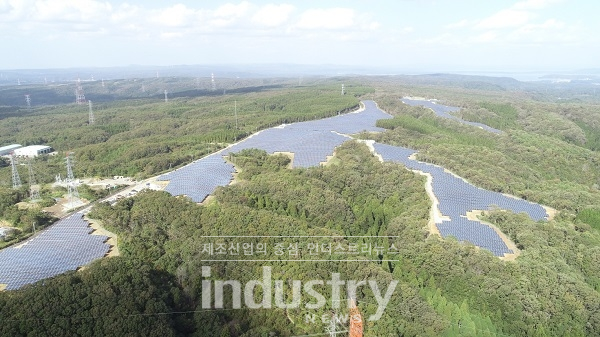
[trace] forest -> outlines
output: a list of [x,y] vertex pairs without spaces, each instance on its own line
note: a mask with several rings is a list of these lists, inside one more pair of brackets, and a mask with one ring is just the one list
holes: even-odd
[[[232,289],[225,286],[224,309],[203,309],[202,267],[211,266],[211,280],[238,280],[243,283],[260,278],[262,265],[272,266],[273,279],[283,281],[285,298],[292,298],[291,280],[329,280],[334,272],[346,280],[376,280],[381,288],[393,280],[399,282],[383,316],[378,321],[365,321],[365,336],[600,336],[600,190],[600,155],[596,146],[600,115],[597,101],[556,102],[530,87],[517,87],[513,81],[458,80],[441,84],[426,78],[369,78],[356,80],[355,94],[338,101],[324,91],[337,83],[320,83],[314,87],[274,89],[266,92],[237,94],[232,97],[181,98],[181,111],[171,107],[156,111],[164,102],[131,101],[107,103],[107,113],[114,110],[113,125],[128,115],[138,116],[125,132],[117,126],[107,140],[74,142],[81,175],[113,175],[97,169],[93,163],[114,160],[116,171],[145,176],[168,170],[169,164],[148,169],[133,163],[148,158],[182,158],[177,166],[256,130],[279,122],[323,117],[357,105],[359,99],[372,99],[394,118],[377,122],[386,132],[362,134],[356,137],[417,149],[417,159],[445,167],[479,187],[510,194],[555,208],[558,212],[553,220],[534,222],[527,215],[495,210],[484,212],[483,219],[497,226],[521,249],[521,255],[514,261],[502,261],[487,251],[451,238],[441,239],[427,231],[431,201],[425,192],[425,178],[397,164],[380,162],[363,143],[350,140],[338,148],[327,166],[289,169],[289,157],[248,149],[228,157],[238,171],[234,184],[216,190],[213,199],[201,205],[158,191],[143,192],[114,204],[98,203],[89,215],[118,236],[120,256],[101,259],[84,268],[8,292],[0,292],[1,336],[45,335],[274,336],[327,335],[328,323],[306,321],[306,315],[327,316],[346,313],[337,308],[328,287],[319,288],[327,303],[320,308],[233,309]],[[239,255],[229,261],[206,254],[206,243],[229,245],[247,242],[238,237],[250,236],[266,246],[299,244],[380,245],[384,253],[353,257],[335,252],[312,262],[304,249],[300,253],[303,259],[268,251],[256,262],[252,256]],[[456,116],[490,125],[504,131],[498,135],[437,117],[428,109],[404,105],[399,98],[409,95],[437,98],[447,105],[461,107]],[[200,137],[217,125],[231,125],[231,100],[237,100],[241,132],[221,139]],[[377,311],[377,298],[369,287],[361,287],[355,297],[364,318]],[[68,113],[49,108],[47,117],[68,120],[67,115],[77,115],[83,126],[87,114],[73,105],[64,108]],[[7,188],[0,193],[3,215],[13,202],[26,198],[26,191],[12,191]],[[35,118],[27,116],[21,133],[3,138],[12,143],[33,135]],[[35,135],[56,141],[53,146],[62,151],[60,131],[49,128]],[[205,127],[201,122],[203,110],[216,111]],[[0,122],[0,128],[20,124],[10,116]],[[130,152],[138,141],[152,146]],[[187,111],[196,100],[200,106],[195,114]],[[314,237],[310,242],[293,236]],[[62,140],[67,145],[72,134]]]
[[[359,96],[372,92],[372,88],[350,81],[346,85],[347,95],[340,95],[338,81],[308,80],[301,86],[295,85],[288,79],[233,79],[220,81],[219,90],[202,89],[205,84],[189,78],[160,78],[162,79],[116,80],[81,84],[90,100],[94,101],[95,119],[94,124],[89,124],[89,105],[66,104],[62,101],[73,99],[74,83],[53,86],[15,87],[0,87],[0,144],[49,145],[56,151],[56,155],[38,157],[31,160],[36,182],[42,184],[40,195],[42,200],[25,209],[16,205],[29,199],[29,179],[27,161],[20,161],[17,167],[23,186],[19,192],[12,190],[11,168],[6,157],[0,163],[0,220],[18,229],[10,236],[0,240],[0,247],[20,241],[28,237],[33,231],[32,223],[36,222],[38,230],[45,227],[51,219],[41,211],[65,195],[67,189],[51,185],[57,175],[66,178],[65,157],[67,153],[74,153],[74,174],[76,178],[103,178],[117,176],[128,176],[141,180],[184,165],[237,141],[259,130],[285,123],[322,118],[357,109],[359,105]],[[33,104],[31,111],[22,105],[4,105],[22,100],[24,91],[49,104]],[[107,193],[82,185],[82,198],[93,202]],[[171,100],[167,102],[157,97],[165,86],[172,90]]]
[[[57,156],[44,158],[34,163],[38,179],[46,183],[54,181],[54,176],[64,170],[64,155],[67,151],[75,153],[75,177],[108,177],[116,175],[148,177],[199,158],[262,129],[282,124],[331,116],[358,108],[359,101],[358,96],[372,92],[372,88],[361,85],[358,81],[346,83],[346,95],[340,95],[341,81],[326,82],[318,79],[301,86],[293,85],[288,82],[266,85],[250,82],[230,83],[231,89],[222,91],[184,90],[186,85],[194,85],[192,79],[152,79],[134,81],[113,81],[104,87],[97,83],[81,86],[86,90],[87,98],[93,101],[105,91],[110,91],[116,98],[106,101],[99,101],[93,104],[95,124],[89,124],[88,104],[50,104],[32,107],[31,112],[22,106],[7,106],[19,116],[0,112],[0,144],[10,144],[15,143],[23,145],[42,144],[50,146],[58,152]],[[154,96],[140,97],[142,85],[147,93],[165,86],[179,89],[168,102]],[[10,168],[1,168],[0,173],[0,186],[10,186]],[[56,95],[67,95],[63,86],[52,89],[44,89]],[[71,100],[74,86],[70,84],[68,93]],[[18,89],[25,93],[26,88]]]

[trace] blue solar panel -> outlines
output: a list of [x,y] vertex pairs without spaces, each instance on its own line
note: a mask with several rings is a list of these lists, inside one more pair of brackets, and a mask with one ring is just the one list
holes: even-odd
[[416,161],[408,158],[416,151],[405,148],[375,143],[374,147],[376,151],[386,161],[391,161],[404,164],[407,168],[421,171],[432,175],[432,186],[433,192],[439,202],[439,209],[443,216],[449,217],[451,221],[444,221],[437,226],[443,237],[453,236],[462,241],[468,241],[478,246],[489,250],[496,255],[501,256],[505,253],[512,253],[492,228],[482,223],[466,219],[466,213],[475,210],[489,210],[495,205],[502,209],[510,210],[516,213],[525,212],[534,220],[541,220],[547,217],[545,209],[540,205],[523,200],[509,197],[499,193],[478,188],[447,172],[441,167]]
[[157,180],[170,181],[165,190],[173,195],[184,195],[196,202],[201,202],[216,189],[217,186],[224,186],[229,184],[233,177],[232,175],[235,171],[235,168],[224,160],[221,154],[215,153],[194,162],[186,166],[159,177]]
[[436,103],[436,100],[418,100],[406,98],[402,98],[402,102],[409,105],[414,106],[423,106],[432,109],[437,116],[444,118],[450,119],[458,122],[464,124],[478,127],[490,132],[498,134],[502,132],[497,129],[488,126],[484,124],[475,122],[467,121],[461,119],[453,115],[449,114],[449,112],[453,112],[461,109],[457,107],[452,107],[441,105]]
[[[294,167],[308,167],[317,166],[333,153],[335,148],[348,139],[347,135],[353,134],[363,131],[385,131],[375,126],[377,120],[393,118],[379,109],[373,101],[365,101],[365,111],[337,116],[320,120],[290,124],[265,130],[231,147],[197,161],[183,168],[162,176],[159,180],[170,180],[166,190],[173,195],[186,195],[196,202],[201,202],[219,186],[228,185],[235,167],[225,162],[222,156],[252,148],[263,149],[269,153],[280,152],[294,152]],[[545,210],[539,205],[522,200],[508,197],[496,192],[487,191],[471,185],[447,172],[441,167],[409,159],[415,150],[381,144],[374,144],[375,149],[385,161],[392,161],[404,164],[407,168],[429,173],[433,176],[432,184],[433,190],[438,200],[441,213],[451,219],[437,225],[443,237],[451,235],[462,241],[468,241],[478,246],[488,249],[498,256],[511,252],[494,230],[483,224],[465,218],[467,212],[474,210],[489,210],[493,205],[516,212],[526,212],[532,219],[541,220],[547,216]],[[482,124],[463,121],[448,113],[459,109],[438,104],[432,101],[422,101],[403,99],[406,104],[421,105],[432,108],[437,115],[471,125],[478,126],[495,133],[501,132]]]
[[264,130],[230,147],[196,161],[184,167],[159,177],[160,181],[170,181],[165,190],[173,195],[185,195],[195,202],[201,202],[219,186],[225,186],[229,184],[235,171],[234,167],[223,159],[223,156],[246,149],[254,148],[263,149],[269,153],[280,152],[294,152],[293,167],[312,167],[326,161],[328,156],[332,155],[335,148],[349,139],[346,135],[358,133],[364,131],[385,131],[375,126],[377,119],[393,118],[378,109],[373,101],[364,101],[365,109],[360,112],[346,114],[319,120],[296,123]]
[[[235,168],[222,157],[249,148],[260,148],[270,153],[279,152],[294,152],[294,167],[306,167],[317,166],[333,154],[335,147],[349,139],[347,135],[368,131],[385,131],[375,126],[377,119],[393,118],[377,108],[373,101],[364,101],[365,111],[337,116],[320,120],[297,123],[264,130],[231,147],[205,157],[181,168],[160,176],[158,180],[169,181],[165,190],[173,195],[184,195],[196,202],[201,202],[219,186],[227,186],[232,179]],[[545,210],[539,205],[478,188],[447,172],[441,167],[409,159],[416,151],[410,149],[375,143],[374,147],[384,160],[402,163],[409,169],[431,173],[433,191],[438,200],[440,213],[450,218],[437,225],[443,237],[453,236],[462,241],[467,241],[486,249],[498,256],[511,252],[494,230],[483,224],[465,218],[466,212],[473,210],[487,210],[493,205],[516,212],[526,212],[534,221],[547,217]],[[105,255],[109,249],[104,236],[89,236],[91,230],[80,212],[58,222],[29,240],[20,248],[10,247],[0,251],[0,284],[8,284],[7,289],[16,289],[24,285],[77,268]],[[438,115],[464,122],[447,113],[457,108],[447,107],[427,101],[418,101],[418,105],[432,106]],[[491,132],[500,131],[486,127]]]
[[7,290],[18,289],[24,285],[63,273],[70,270],[74,270],[96,259],[104,256],[111,247],[105,243],[107,236],[88,235],[92,230],[84,219],[82,213],[76,213],[59,221],[18,246],[8,247],[0,251],[0,284],[7,284]]

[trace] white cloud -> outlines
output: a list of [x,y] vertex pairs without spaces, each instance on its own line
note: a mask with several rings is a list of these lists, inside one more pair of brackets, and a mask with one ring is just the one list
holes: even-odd
[[452,29],[465,27],[469,25],[470,23],[468,20],[464,19],[458,22],[446,25],[444,28],[448,29]]
[[285,4],[277,5],[270,4],[265,6],[256,12],[253,17],[252,22],[256,23],[262,26],[271,27],[277,27],[288,21],[291,13],[295,10],[294,6],[289,4]]
[[180,38],[184,35],[180,32],[164,32],[159,35],[161,39],[169,39]]
[[105,1],[85,0],[12,0],[4,1],[0,0],[0,36],[23,37],[37,36],[41,39],[52,39],[57,36],[63,37],[67,36],[71,37],[87,35],[94,36],[108,33],[111,28],[111,17],[114,10],[111,4]]
[[247,13],[250,8],[250,4],[245,1],[237,5],[229,3],[221,6],[214,10],[212,14],[216,17],[223,18],[238,18],[242,17],[247,14]]
[[327,9],[309,9],[303,13],[295,26],[302,29],[329,29],[331,30],[347,28],[353,26],[355,23],[355,13],[353,9],[345,8],[331,8]]
[[[474,35],[467,38],[467,41],[474,43],[485,43],[494,42],[495,44],[504,45],[512,44],[517,45],[534,45],[544,43],[568,43],[578,41],[581,39],[577,34],[582,32],[574,27],[570,26],[566,23],[553,18],[546,18],[542,20],[545,13],[544,9],[549,6],[563,0],[524,0],[516,3],[510,7],[499,11],[481,20],[473,22],[471,26],[474,30]],[[450,28],[462,26],[467,21],[464,20],[454,24],[449,25],[444,28]]]
[[42,1],[37,1],[34,6],[32,11],[34,21],[41,21],[49,22],[58,21],[64,21],[79,22],[84,21],[99,20],[112,12],[112,6],[107,2],[102,2],[91,0],[44,0]]
[[229,3],[223,5],[212,11],[207,11],[210,19],[206,22],[207,26],[203,27],[204,29],[209,31],[211,30],[230,27],[232,26],[243,18],[248,16],[251,8],[251,4],[245,1],[237,5]]
[[9,2],[8,0],[3,0],[1,1],[0,2],[0,14],[6,14],[10,13],[13,9],[13,8]]
[[555,19],[549,19],[544,22],[545,23],[539,24],[532,24],[526,25],[522,27],[517,31],[524,34],[528,34],[535,33],[540,31],[551,30],[555,29],[558,30],[565,28],[565,24]]
[[181,27],[186,26],[190,24],[194,16],[194,11],[182,4],[176,4],[174,6],[157,11],[156,17],[154,19],[156,22],[168,27]]
[[[301,12],[292,3],[281,3],[261,4],[244,1],[221,4],[211,8],[192,2],[176,2],[156,7],[149,6],[140,1],[132,4],[119,0],[0,0],[0,36],[17,38],[37,36],[41,39],[48,39],[53,37],[92,38],[102,35],[111,37],[111,43],[115,43],[119,40],[130,41],[147,41],[157,38],[174,42],[191,41],[213,42],[225,39],[248,40],[250,44],[271,43],[280,38],[321,40],[327,45],[341,41],[364,41],[379,38],[381,25],[369,13],[359,12],[351,8],[312,8]],[[400,34],[406,34],[412,31],[412,27],[407,27]]]
[[474,28],[483,29],[500,29],[505,28],[518,27],[528,23],[532,16],[530,12],[526,11],[510,9],[506,9],[498,12],[493,15],[482,20]]
[[553,44],[569,44],[578,43],[581,41],[582,35],[578,27],[574,26],[569,26],[564,22],[554,19],[549,19],[539,24],[528,24],[510,33],[507,38],[511,42],[523,44],[544,44],[548,43]]
[[499,29],[520,27],[531,23],[531,21],[537,17],[541,11],[543,9],[553,4],[561,2],[564,0],[525,0],[516,3],[508,8],[500,11],[490,16],[479,21],[475,26],[475,28],[484,29]]
[[499,35],[497,31],[487,31],[476,36],[471,40],[474,42],[483,43],[494,42],[498,40]]
[[113,22],[126,24],[129,26],[136,25],[136,19],[141,16],[142,11],[144,10],[139,7],[125,3],[119,6],[112,12],[110,17]]
[[448,33],[443,33],[440,35],[423,39],[419,39],[415,41],[417,45],[428,46],[440,46],[438,45],[447,46],[458,46],[462,45],[464,41],[452,34]]
[[561,0],[526,0],[524,1],[519,2],[512,6],[513,9],[520,10],[530,10],[541,9],[546,7],[549,5],[563,1]]
[[[372,31],[378,30],[381,26],[381,24],[377,22],[367,22],[369,23],[361,24],[361,28]],[[402,30],[406,33],[411,32],[413,31],[413,27],[407,27]]]
[[27,15],[28,8],[31,4],[25,1],[17,0],[5,0],[0,2],[0,22],[10,22],[25,19]]

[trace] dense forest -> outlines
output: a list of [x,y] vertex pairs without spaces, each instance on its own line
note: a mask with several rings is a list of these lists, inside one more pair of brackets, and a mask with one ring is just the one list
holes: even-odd
[[[341,95],[336,81],[325,82],[317,80],[302,86],[283,84],[268,86],[261,85],[245,87],[243,82],[236,84],[237,90],[230,90],[225,93],[185,91],[174,92],[168,103],[159,98],[146,98],[130,97],[130,85],[139,90],[144,84],[150,88],[165,86],[179,87],[189,85],[190,79],[164,79],[157,84],[155,79],[124,82],[104,87],[95,82],[95,87],[88,88],[86,97],[92,100],[104,90],[114,86],[119,99],[94,104],[95,124],[88,124],[88,106],[74,104],[46,105],[35,107],[30,111],[23,107],[14,107],[19,116],[0,112],[0,144],[16,143],[21,145],[44,144],[53,147],[60,155],[35,163],[38,180],[46,183],[54,181],[54,176],[64,171],[64,153],[68,151],[75,153],[75,177],[108,177],[116,175],[147,177],[192,161],[262,129],[286,123],[326,117],[358,108],[359,102],[358,96],[371,92],[372,88],[363,86],[358,83],[346,83],[346,95]],[[0,186],[10,186],[10,168],[0,168]]]
[[[29,180],[27,161],[19,160],[17,167],[23,186],[19,191],[12,190],[11,167],[5,158],[0,163],[0,220],[18,229],[0,242],[0,247],[22,240],[31,234],[34,221],[40,230],[52,220],[42,212],[43,208],[54,204],[56,198],[62,198],[66,191],[63,187],[51,187],[57,175],[66,178],[65,156],[67,152],[74,153],[74,174],[76,178],[87,178],[125,176],[142,179],[176,168],[224,147],[259,130],[284,123],[322,118],[357,109],[359,105],[359,96],[372,92],[372,88],[351,81],[345,84],[347,95],[340,95],[338,80],[307,79],[302,87],[285,79],[234,79],[220,81],[219,90],[201,89],[208,84],[189,78],[132,79],[85,83],[81,84],[87,95],[94,102],[95,124],[89,124],[89,105],[59,104],[73,99],[74,82],[62,85],[0,87],[0,104],[16,103],[16,99],[22,100],[23,93],[29,93],[45,104],[34,104],[30,110],[21,105],[7,105],[0,109],[0,145],[16,143],[26,145],[42,144],[51,146],[58,154],[53,156],[42,156],[32,160],[31,165],[37,182],[43,184],[40,193],[42,200],[25,209],[15,204],[29,200],[28,184]],[[92,201],[105,195],[104,191],[96,191],[82,184],[80,191],[83,198]],[[162,94],[162,88],[172,89],[170,101],[166,102],[151,92]]]
[[[485,123],[503,131],[500,135],[492,134],[478,128],[465,126],[457,122],[436,117],[432,111],[422,107],[413,107],[403,104],[399,99],[398,91],[407,95],[414,89],[403,85],[387,83],[378,87],[377,101],[380,107],[396,117],[389,120],[379,120],[378,125],[390,131],[376,135],[363,135],[366,138],[419,150],[418,159],[427,162],[437,164],[465,178],[477,186],[491,190],[510,194],[558,209],[565,218],[574,217],[599,230],[600,207],[600,155],[595,144],[600,131],[597,127],[600,123],[600,103],[564,102],[550,103],[533,99],[535,94],[523,92],[512,93],[487,91],[466,91],[461,88],[443,87],[437,89],[435,97],[442,100],[442,104],[462,108],[455,114],[466,120]],[[422,88],[421,96],[433,96],[431,88]]]
[[[366,80],[375,90],[357,86],[357,96],[372,98],[395,118],[377,122],[386,132],[358,135],[363,138],[420,150],[417,159],[443,166],[480,187],[510,194],[556,208],[559,214],[551,221],[534,222],[528,216],[499,210],[485,212],[482,217],[502,230],[522,251],[515,261],[502,261],[487,251],[449,238],[443,240],[427,231],[431,202],[424,191],[425,178],[405,169],[402,165],[379,162],[362,142],[350,141],[337,148],[334,159],[326,166],[304,169],[288,169],[289,157],[247,149],[228,158],[239,171],[234,184],[218,189],[211,200],[202,206],[164,192],[147,191],[112,205],[99,203],[88,216],[100,220],[105,228],[118,234],[121,256],[98,260],[81,271],[68,273],[13,291],[0,293],[1,336],[48,335],[282,336],[327,335],[328,322],[306,320],[306,316],[327,317],[348,312],[344,306],[338,307],[330,287],[317,287],[327,303],[313,310],[305,306],[265,309],[234,308],[233,287],[225,287],[223,310],[203,308],[203,280],[239,280],[242,284],[260,279],[263,265],[271,265],[273,280],[280,280],[286,302],[293,298],[292,281],[329,280],[338,272],[343,280],[376,280],[380,289],[395,280],[399,282],[381,319],[365,322],[365,336],[600,336],[600,208],[600,156],[593,144],[600,115],[592,102],[553,103],[534,92],[497,90],[499,85],[425,85],[387,78]],[[304,249],[298,257],[269,250],[260,257],[271,262],[255,261],[255,256],[238,255],[230,262],[206,253],[206,244],[213,242],[229,247],[250,240],[267,246],[300,244],[378,245],[384,248],[382,253],[349,257],[337,251],[313,262]],[[500,136],[437,117],[428,109],[403,105],[399,98],[409,94],[440,98],[444,104],[461,107],[460,118],[486,123],[503,131]],[[355,296],[364,319],[376,313],[378,299],[372,288],[362,286]],[[159,143],[171,131],[173,142],[188,136],[174,128],[162,130],[148,117],[148,135]],[[133,129],[113,134],[105,144],[80,144],[81,150],[109,147],[111,142],[135,143],[136,137],[124,136]],[[207,110],[215,105],[216,116],[230,116],[230,98],[208,97]],[[287,89],[281,95],[298,98],[297,107],[311,97],[314,89]],[[26,190],[0,194],[6,205],[26,197]],[[264,116],[258,111],[255,119],[245,116],[245,131],[271,124],[256,124]],[[254,98],[237,99],[238,113],[263,97],[256,93]],[[121,111],[146,117],[141,101]],[[144,171],[129,161],[116,168],[136,174]],[[190,118],[185,111],[172,117],[166,110],[156,120]],[[284,118],[316,118],[322,115],[307,115],[307,110],[299,110]],[[184,146],[171,148],[171,156],[190,156]],[[344,102],[337,102],[335,110],[323,105],[322,116],[337,112]],[[78,158],[83,173],[96,159]],[[124,159],[124,150],[112,154],[115,164]],[[145,128],[146,120],[138,118],[136,128]],[[212,275],[203,277],[203,267],[211,267]],[[517,90],[514,82],[506,81],[512,90]],[[277,90],[266,94],[279,98]],[[85,122],[85,112],[79,112],[79,118]],[[162,105],[156,101],[149,110]],[[204,130],[198,120],[196,130]],[[347,323],[337,327],[347,331]],[[272,122],[281,122],[280,114]]]

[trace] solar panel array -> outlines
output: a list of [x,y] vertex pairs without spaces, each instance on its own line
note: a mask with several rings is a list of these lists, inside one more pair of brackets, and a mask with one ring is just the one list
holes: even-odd
[[301,130],[290,127],[291,125],[284,128],[266,130],[255,137],[241,143],[237,144],[223,153],[228,154],[232,152],[238,152],[244,149],[253,148],[263,149],[269,153],[280,152],[293,152],[294,156],[293,167],[305,167],[318,166],[320,162],[325,161],[327,156],[332,154],[334,148],[342,144],[347,138],[329,131],[315,130]]
[[463,124],[474,126],[478,127],[490,132],[498,134],[502,132],[497,129],[488,126],[484,124],[475,122],[467,121],[461,119],[453,115],[449,114],[449,112],[453,112],[461,109],[457,107],[451,107],[443,105],[438,104],[433,100],[417,100],[405,98],[402,98],[401,101],[406,104],[413,106],[423,106],[432,109],[437,116],[457,121]]
[[450,220],[445,220],[440,224],[436,224],[443,237],[453,236],[462,241],[468,241],[477,246],[488,249],[497,256],[501,256],[505,253],[512,253],[494,230],[488,226],[479,222],[466,219],[467,212],[475,210],[489,210],[496,206],[502,209],[510,210],[516,213],[525,212],[534,220],[541,220],[547,217],[545,209],[540,205],[520,199],[509,197],[499,193],[478,188],[447,172],[441,167],[409,159],[416,151],[405,148],[376,143],[374,147],[376,151],[386,161],[398,162],[404,164],[407,168],[432,174],[432,189],[439,203],[438,207],[443,216],[447,216]]
[[157,180],[170,181],[165,190],[173,195],[185,195],[195,202],[201,202],[219,186],[227,186],[233,178],[234,167],[222,158],[228,154],[238,152],[244,149],[256,148],[264,150],[269,153],[280,152],[294,152],[293,167],[308,167],[317,166],[322,162],[326,161],[327,157],[333,154],[335,147],[340,145],[349,138],[340,134],[352,134],[364,131],[384,131],[384,129],[375,127],[376,120],[392,117],[378,109],[373,101],[364,101],[365,109],[360,112],[345,114],[319,120],[295,123],[264,130],[228,148],[198,160],[191,164],[177,170],[161,176]]
[[[222,158],[227,154],[250,148],[258,148],[270,152],[294,152],[294,167],[317,166],[333,153],[335,148],[348,139],[344,134],[352,134],[364,131],[385,131],[374,126],[378,119],[393,118],[377,108],[373,101],[364,101],[365,108],[362,112],[346,114],[320,120],[297,123],[265,130],[231,147],[205,157],[181,168],[161,176],[158,180],[170,181],[165,190],[173,195],[185,195],[197,202],[201,202],[218,187],[230,184],[235,168]],[[484,224],[466,219],[466,212],[477,209],[484,210],[494,205],[517,212],[526,212],[534,221],[546,217],[546,211],[539,205],[477,188],[446,172],[440,167],[407,158],[417,151],[376,143],[374,147],[384,160],[404,163],[408,168],[430,173],[433,177],[433,190],[438,200],[441,213],[450,218],[437,225],[443,237],[453,236],[462,241],[468,241],[480,247],[488,249],[498,256],[511,252],[494,230]],[[7,289],[17,289],[27,284],[77,268],[105,255],[110,247],[105,242],[108,237],[89,235],[91,230],[80,212],[60,221],[27,241],[20,248],[12,247],[0,250],[0,284],[8,284]],[[446,113],[458,108],[447,107],[428,101],[412,101],[404,99],[405,104],[430,106],[440,116],[466,122]],[[501,131],[485,126],[486,130],[493,132]],[[465,122],[474,126],[478,123]]]
[[234,166],[226,162],[220,153],[215,153],[194,162],[181,168],[161,176],[156,180],[170,181],[165,190],[173,195],[184,195],[196,202],[201,202],[209,195],[214,192],[217,186],[225,186],[229,184],[233,177],[232,175],[235,171]]
[[0,284],[7,284],[7,290],[17,289],[25,285],[69,271],[88,264],[94,260],[104,256],[111,247],[105,243],[107,236],[89,235],[92,230],[84,219],[82,213],[75,213],[69,217],[61,220],[28,240],[21,245],[0,250]]
[[[362,112],[346,114],[325,119],[291,124],[265,130],[233,146],[199,160],[185,167],[162,176],[158,179],[171,181],[165,190],[174,195],[186,195],[196,202],[201,202],[219,186],[225,186],[231,181],[234,167],[223,159],[223,156],[251,148],[263,149],[269,153],[280,152],[294,152],[294,167],[308,167],[317,166],[333,153],[335,148],[348,139],[345,135],[366,131],[385,131],[375,126],[377,120],[393,118],[379,109],[373,101],[364,101],[365,108]],[[416,151],[405,148],[375,143],[375,150],[387,161],[400,162],[410,169],[418,170],[429,173],[433,176],[432,188],[439,202],[439,211],[450,219],[437,225],[443,237],[453,236],[462,241],[467,241],[491,251],[496,255],[500,256],[511,251],[492,228],[479,222],[466,219],[466,213],[473,210],[486,210],[496,206],[516,212],[526,212],[534,221],[546,218],[546,212],[541,206],[523,200],[511,198],[496,192],[487,191],[473,186],[445,171],[440,167],[409,159]],[[442,105],[429,101],[402,99],[406,104],[421,105],[432,108],[439,116],[456,120],[466,124],[480,126],[491,132],[501,132],[482,124],[463,121],[447,113],[459,109]]]

